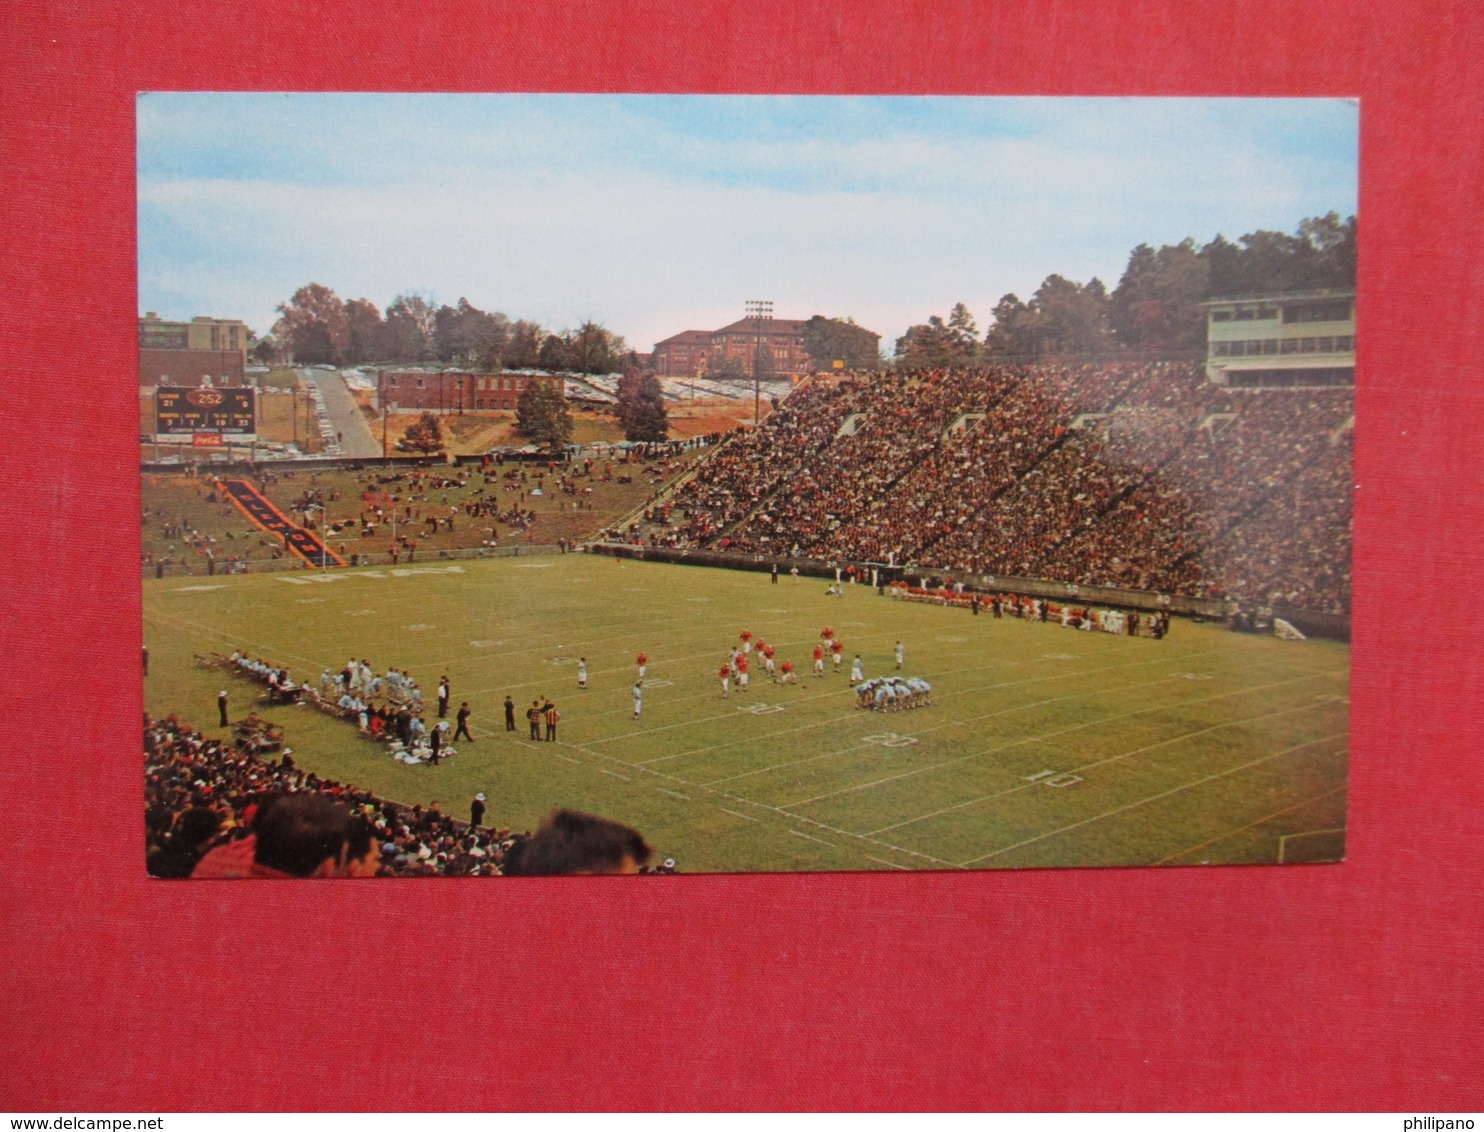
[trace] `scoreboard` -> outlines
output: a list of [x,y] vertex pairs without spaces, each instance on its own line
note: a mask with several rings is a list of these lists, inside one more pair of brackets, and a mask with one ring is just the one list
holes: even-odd
[[228,442],[253,442],[256,438],[255,389],[245,387],[217,388],[204,386],[191,388],[161,386],[155,390],[156,433],[160,436],[192,437],[197,445],[213,446]]

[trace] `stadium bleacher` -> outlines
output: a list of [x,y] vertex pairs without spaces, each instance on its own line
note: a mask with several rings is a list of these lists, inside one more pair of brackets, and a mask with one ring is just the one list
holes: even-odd
[[1163,363],[1001,366],[914,373],[818,375],[802,384],[759,428],[735,435],[708,456],[688,483],[646,517],[632,537],[644,544],[915,565],[936,570],[1023,577],[1296,607],[1341,616],[1350,609],[1352,389],[1229,389],[1211,384],[1200,366]]

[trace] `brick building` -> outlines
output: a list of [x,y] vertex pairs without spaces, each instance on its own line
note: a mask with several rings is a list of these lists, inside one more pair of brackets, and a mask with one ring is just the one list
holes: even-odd
[[140,385],[199,385],[205,376],[215,385],[242,385],[244,380],[249,334],[248,327],[241,321],[197,316],[186,322],[162,320],[155,312],[147,312],[139,321]]
[[[809,320],[789,319],[765,319],[760,322],[744,318],[715,330],[688,330],[656,343],[652,357],[656,376],[695,376],[701,373],[714,373],[725,359],[736,359],[751,376],[754,350],[760,347],[764,354],[765,375],[795,377],[809,372],[812,367],[805,346],[805,334]],[[879,346],[879,336],[860,327],[859,333],[870,340],[869,351],[873,357]]]
[[521,373],[476,374],[464,371],[446,370],[385,369],[373,371],[386,406],[391,411],[429,410],[437,413],[494,410],[513,411],[523,390],[531,381],[545,381],[565,384],[559,376]]

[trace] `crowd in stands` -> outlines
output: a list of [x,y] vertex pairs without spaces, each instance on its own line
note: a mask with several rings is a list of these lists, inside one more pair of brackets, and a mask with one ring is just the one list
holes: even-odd
[[[250,838],[258,811],[272,798],[301,793],[322,794],[342,804],[350,816],[364,822],[364,836],[375,840],[377,857],[365,875],[492,875],[499,872],[506,852],[517,838],[510,830],[473,827],[440,811],[437,804],[404,806],[298,768],[287,750],[276,760],[236,742],[229,744],[199,733],[173,715],[159,721],[144,717],[147,860],[150,875],[172,877],[191,876],[208,853]],[[211,871],[212,876],[278,875],[255,870],[227,850],[219,858],[235,864]]]
[[237,740],[231,744],[203,735],[173,715],[157,720],[145,714],[143,724],[145,783],[146,868],[151,877],[219,879],[309,877],[555,875],[590,873],[677,872],[673,857],[651,868],[652,849],[636,830],[611,820],[566,809],[555,810],[533,833],[483,825],[484,795],[479,794],[469,823],[443,812],[437,802],[407,806],[296,767],[290,750],[273,759]]
[[1352,389],[1229,389],[1209,383],[1201,366],[1164,363],[1119,364],[1000,366],[915,373],[818,375],[801,385],[761,426],[720,444],[672,497],[652,507],[628,537],[655,546],[702,547],[761,555],[913,565],[979,575],[1023,577],[1261,603],[1278,602],[1332,614],[1349,607]]

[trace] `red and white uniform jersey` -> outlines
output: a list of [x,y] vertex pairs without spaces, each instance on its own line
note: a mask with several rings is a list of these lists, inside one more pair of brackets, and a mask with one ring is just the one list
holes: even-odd
[[838,640],[831,642],[831,652],[838,658],[843,651],[843,645]]
[[736,663],[737,672],[741,675],[745,675],[748,671],[748,661],[746,657],[739,657]]

